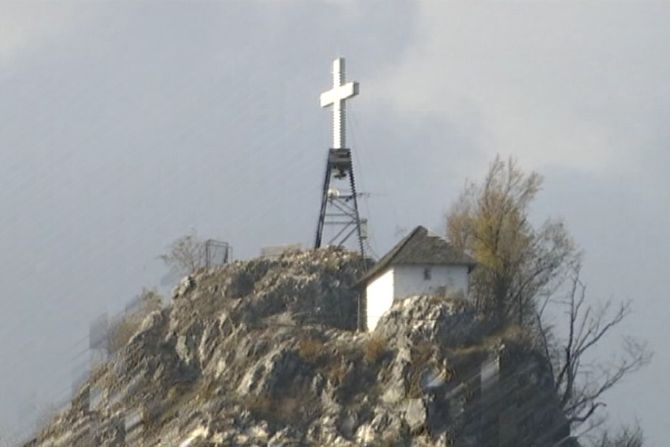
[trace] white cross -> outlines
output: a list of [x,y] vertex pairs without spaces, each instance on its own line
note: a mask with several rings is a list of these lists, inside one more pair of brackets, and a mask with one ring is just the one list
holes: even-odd
[[349,82],[345,84],[345,62],[344,58],[336,58],[333,63],[333,87],[330,91],[325,92],[320,95],[320,101],[321,107],[333,106],[333,149],[339,149],[345,148],[345,100],[359,94],[359,86],[357,82]]

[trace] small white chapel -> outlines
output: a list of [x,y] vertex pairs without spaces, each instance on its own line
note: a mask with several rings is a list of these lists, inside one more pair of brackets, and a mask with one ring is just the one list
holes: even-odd
[[428,230],[422,226],[418,226],[377,262],[359,282],[365,293],[364,305],[366,329],[370,331],[374,330],[380,318],[393,304],[396,300],[419,295],[432,295],[462,297],[467,297],[469,285],[469,274],[475,266],[474,260],[466,254],[457,250],[442,237]]
[[[455,249],[443,238],[419,226],[403,239],[372,268],[357,284],[364,290],[364,297],[359,307],[359,314],[368,331],[374,330],[381,316],[391,307],[395,300],[417,295],[468,296],[469,275],[475,265],[473,259]],[[336,58],[332,64],[333,88],[320,95],[321,107],[331,107],[333,115],[333,143],[330,149],[323,190],[315,248],[321,247],[323,228],[329,215],[327,209],[329,205],[334,205],[336,219],[328,224],[343,224],[345,235],[339,246],[354,232],[345,232],[352,225],[357,232],[361,254],[364,255],[364,236],[361,229],[364,225],[358,213],[357,196],[354,186],[351,152],[346,145],[346,118],[345,109],[346,101],[359,94],[358,82],[346,82],[344,58]],[[349,176],[352,191],[344,198],[344,202],[334,203],[340,194],[330,194],[330,181],[333,174],[336,178]],[[342,222],[342,216],[352,219]],[[354,207],[346,205],[350,199]]]

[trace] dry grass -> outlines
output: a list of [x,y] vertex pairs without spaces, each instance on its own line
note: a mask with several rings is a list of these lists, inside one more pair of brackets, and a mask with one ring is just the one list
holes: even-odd
[[196,394],[189,385],[178,384],[171,387],[165,392],[165,396],[163,400],[156,400],[161,403],[150,410],[144,413],[144,428],[147,435],[151,433],[157,433],[166,423],[179,417],[180,411],[186,404],[196,398]]
[[433,344],[427,341],[422,341],[413,346],[411,351],[412,367],[409,378],[409,388],[408,393],[410,398],[419,398],[423,393],[421,382],[421,376],[425,369],[433,363],[435,352]]
[[337,386],[342,384],[346,378],[348,370],[347,363],[344,357],[340,356],[335,362],[330,365],[326,372],[328,380],[333,384]]
[[116,353],[125,347],[132,337],[140,328],[145,317],[154,311],[160,310],[162,306],[161,297],[156,291],[148,289],[144,289],[139,296],[139,300],[140,306],[133,311],[125,313],[118,319],[112,322],[109,328],[108,334],[108,350],[110,354]]
[[381,337],[377,336],[372,336],[367,342],[364,348],[364,356],[365,360],[368,364],[375,365],[385,356],[388,351],[388,345],[387,341]]
[[321,340],[314,338],[307,338],[299,341],[298,346],[298,355],[306,362],[314,364],[318,363],[324,354],[324,344]]
[[108,363],[102,363],[93,367],[92,371],[90,372],[89,379],[89,383],[93,383],[99,380],[102,380],[105,376],[110,374],[111,370]]
[[434,346],[431,342],[427,341],[421,341],[412,347],[411,354],[413,364],[419,366],[423,366],[427,365],[432,358],[435,352]]
[[477,368],[485,358],[487,358],[503,342],[507,347],[514,346],[531,346],[532,342],[526,330],[516,325],[509,325],[501,330],[483,338],[476,343],[465,346],[449,348],[445,350],[445,354],[449,359],[451,364],[456,366],[461,371],[472,368]]
[[300,421],[303,415],[304,403],[300,398],[292,396],[288,396],[280,399],[275,406],[275,417],[281,422],[285,424],[294,424]]
[[199,388],[197,392],[197,396],[200,400],[205,401],[212,399],[216,396],[219,389],[219,384],[217,380],[211,378],[207,378],[209,379],[202,380]]
[[113,354],[119,351],[126,346],[128,342],[139,328],[141,322],[128,318],[123,318],[115,323],[109,330],[108,347],[109,352]]
[[283,426],[288,425],[298,425],[305,420],[309,406],[309,399],[306,399],[304,395],[294,394],[278,397],[258,396],[254,396],[247,399],[243,402],[244,407],[257,417],[271,423],[276,423]]
[[400,436],[396,432],[391,434],[386,434],[380,441],[379,447],[396,447],[404,445],[403,441]]
[[268,419],[273,413],[273,401],[269,398],[265,396],[252,396],[244,401],[244,406],[252,413],[264,419]]

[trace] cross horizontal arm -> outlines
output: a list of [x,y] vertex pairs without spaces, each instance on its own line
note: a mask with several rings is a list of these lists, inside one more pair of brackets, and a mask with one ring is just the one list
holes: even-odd
[[337,86],[330,90],[321,94],[320,97],[320,103],[321,107],[325,107],[336,104],[338,102],[352,97],[358,95],[359,91],[359,87],[358,82],[349,82],[341,86]]

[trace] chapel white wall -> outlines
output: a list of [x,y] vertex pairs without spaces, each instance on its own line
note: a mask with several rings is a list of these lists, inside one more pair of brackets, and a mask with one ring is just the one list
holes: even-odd
[[392,268],[385,273],[376,278],[367,285],[366,290],[366,303],[367,329],[370,331],[374,330],[381,316],[392,306],[394,298],[394,269]]
[[[423,294],[432,295],[440,293],[444,290],[448,295],[461,294],[467,297],[468,289],[468,266],[454,265],[438,265],[434,266],[426,265],[401,265],[393,267],[394,277],[393,285],[395,299],[400,299]],[[430,268],[430,279],[425,279],[424,272],[426,268]]]
[[[383,274],[371,281],[366,288],[366,301],[367,329],[370,331],[374,330],[380,318],[393,304],[394,300],[419,295],[433,295],[444,292],[449,295],[461,294],[467,297],[469,281],[468,266],[449,265],[445,266],[417,265],[399,265],[389,269]],[[430,279],[425,278],[424,272],[426,268],[430,268]]]

